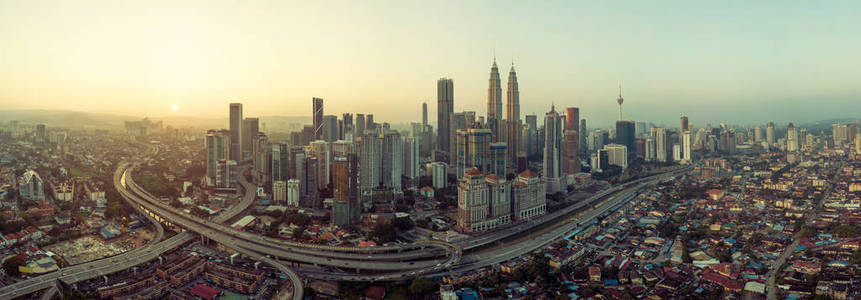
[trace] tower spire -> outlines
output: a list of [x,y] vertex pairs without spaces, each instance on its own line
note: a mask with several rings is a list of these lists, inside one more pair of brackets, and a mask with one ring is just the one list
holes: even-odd
[[622,121],[622,104],[624,100],[622,96],[621,89],[621,82],[619,85],[619,95],[617,99],[617,102],[619,107],[618,120]]

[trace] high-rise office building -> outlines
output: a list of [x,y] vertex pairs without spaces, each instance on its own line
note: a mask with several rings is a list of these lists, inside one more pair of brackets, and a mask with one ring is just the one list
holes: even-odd
[[503,130],[502,97],[501,82],[496,62],[494,58],[490,74],[488,91],[487,114],[486,120],[487,126],[492,132],[492,141],[496,142],[504,139],[503,135]]
[[649,137],[645,139],[645,151],[644,160],[647,161],[652,161],[656,160],[656,147],[655,138],[653,137]]
[[365,115],[363,114],[356,114],[355,127],[354,134],[354,138],[360,137],[364,135],[365,133]]
[[768,122],[766,128],[766,141],[769,145],[773,145],[774,144],[776,140],[774,124],[773,122]]
[[655,141],[656,157],[657,162],[668,162],[671,158],[671,149],[668,148],[672,146],[671,145],[666,129],[661,127],[652,127],[652,135]]
[[382,173],[380,177],[385,187],[391,188],[396,191],[401,191],[401,178],[404,174],[403,170],[404,138],[396,131],[388,131],[383,134],[382,155]]
[[333,115],[326,115],[323,117],[322,128],[322,137],[321,139],[327,142],[333,142],[339,139],[338,132],[339,132],[338,127],[338,121],[337,116]]
[[323,107],[323,98],[312,98],[312,103],[313,133],[313,139],[318,140],[322,139],[323,135],[323,112],[324,114]]
[[689,130],[689,121],[687,116],[682,116],[680,119],[680,132],[683,132]]
[[333,213],[333,224],[342,226],[360,222],[361,208],[359,199],[358,176],[358,165],[356,155],[349,152],[346,156],[338,156],[334,158],[332,169],[333,175],[333,184],[332,189],[334,198],[332,207]]
[[353,115],[350,113],[343,113],[341,122],[342,126],[341,131],[339,134],[339,139],[344,140],[352,141],[355,135],[354,130],[355,128],[353,120]]
[[626,146],[630,152],[635,150],[635,128],[634,121],[626,120],[621,120],[616,122],[616,144],[620,144]]
[[375,130],[377,127],[377,125],[374,120],[374,115],[372,114],[367,114],[365,119],[366,121],[365,128],[366,132],[368,130]]
[[230,153],[230,160],[239,161],[242,159],[242,131],[241,129],[243,120],[242,103],[230,103],[229,107]]
[[579,142],[580,136],[576,129],[567,129],[563,131],[562,164],[562,175],[569,175],[579,173],[581,168],[580,164],[579,149]]
[[382,140],[376,135],[367,135],[360,137],[358,142],[359,146],[360,164],[360,176],[359,183],[362,190],[370,190],[378,186],[381,182],[380,178],[382,165]]
[[758,144],[762,142],[763,138],[762,134],[763,134],[762,130],[760,126],[756,126],[754,129],[754,136],[753,140],[755,144]]
[[527,157],[531,159],[536,159],[539,154],[538,136],[537,115],[525,115],[525,125],[527,134],[524,139],[524,144]]
[[492,131],[489,129],[462,129],[457,131],[456,146],[456,175],[458,179],[463,178],[464,172],[474,168],[483,174],[489,173],[490,169],[489,148],[492,138]]
[[579,107],[566,107],[565,121],[563,130],[572,130],[579,131],[580,122],[579,115]]
[[230,153],[230,148],[232,145],[230,138],[231,132],[224,130],[208,130],[205,141],[206,152],[207,180],[207,185],[216,185],[217,162],[221,160],[229,159]]
[[451,127],[450,129],[451,116],[453,113],[453,103],[454,99],[453,86],[453,80],[449,78],[440,78],[437,83],[437,95],[438,99],[437,120],[438,136],[437,149],[443,152],[448,152],[452,149],[450,141],[451,137]]
[[44,124],[37,124],[36,127],[36,141],[40,143],[42,143],[47,142],[46,125]]
[[608,163],[619,167],[623,169],[626,169],[628,165],[627,160],[627,149],[628,149],[625,145],[615,144],[604,145],[604,150],[606,150],[608,154]]
[[318,168],[315,173],[317,176],[317,189],[323,189],[327,187],[330,182],[330,177],[332,158],[331,144],[325,141],[319,140],[311,143],[311,153],[317,160]]
[[427,102],[423,102],[422,105],[422,123],[423,127],[428,125],[428,119],[427,106]]
[[301,206],[305,207],[318,208],[322,208],[322,202],[318,200],[319,192],[319,186],[318,181],[320,177],[318,173],[320,169],[319,166],[319,161],[317,157],[311,156],[304,157],[302,165],[303,169],[303,174],[302,178],[303,182],[301,185],[304,190],[303,193]]
[[497,142],[488,144],[488,165],[489,169],[486,173],[489,175],[494,175],[500,178],[505,178],[509,164],[513,164],[515,162],[509,160],[510,158],[507,144],[503,142]]
[[861,132],[857,132],[855,136],[855,143],[856,151],[856,155],[861,154]]
[[300,205],[301,197],[301,187],[300,180],[296,179],[291,179],[287,181],[287,205],[293,207],[297,207]]
[[405,175],[412,179],[417,179],[419,176],[419,138],[417,137],[411,136],[404,139],[404,152],[403,156],[404,160],[404,175]]
[[236,161],[232,160],[227,160],[221,159],[216,164],[216,176],[215,185],[217,188],[232,189],[236,188],[236,182],[238,175],[238,165]]
[[839,147],[849,140],[848,138],[849,132],[847,124],[832,124],[832,136],[833,142],[835,147]]
[[580,136],[580,147],[581,153],[588,153],[588,144],[587,140],[588,138],[589,132],[586,125],[586,119],[581,119],[580,121],[580,125],[578,129]]
[[283,157],[282,152],[282,147],[278,144],[272,144],[271,147],[271,158],[269,159],[271,163],[270,168],[269,168],[271,176],[270,178],[272,182],[279,181],[283,181],[287,179],[283,166],[287,165],[282,160]]
[[600,129],[597,129],[589,133],[587,141],[588,145],[589,152],[594,152],[600,149],[603,149],[603,147],[608,141],[606,137],[606,132]]
[[543,178],[547,185],[547,192],[551,194],[558,192],[562,190],[561,182],[562,156],[562,123],[558,114],[552,105],[551,111],[546,114],[545,121],[545,142],[544,151]]
[[442,162],[432,162],[429,167],[429,171],[432,178],[432,182],[433,188],[438,189],[445,188],[447,181],[447,173],[448,165]]
[[243,151],[242,160],[252,159],[254,154],[253,151],[254,147],[253,145],[254,139],[257,135],[259,131],[259,118],[245,118],[242,123],[242,147]]
[[692,162],[691,151],[691,145],[692,147],[691,138],[691,133],[689,130],[685,130],[682,134],[682,162],[684,163],[688,163],[688,164]]
[[521,144],[521,122],[520,115],[519,92],[519,84],[518,84],[516,72],[512,63],[508,78],[507,88],[506,119],[506,137],[505,141],[508,147],[507,151],[508,155],[509,167],[514,167],[518,154],[522,151]]
[[796,130],[793,124],[791,123],[790,122],[787,128],[787,135],[786,139],[787,143],[787,152],[795,152],[799,150],[798,138]]

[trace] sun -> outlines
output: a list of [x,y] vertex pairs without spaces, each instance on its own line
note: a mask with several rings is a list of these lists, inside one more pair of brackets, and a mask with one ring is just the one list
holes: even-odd
[[171,107],[171,109],[173,112],[177,112],[178,110],[178,104],[172,104]]

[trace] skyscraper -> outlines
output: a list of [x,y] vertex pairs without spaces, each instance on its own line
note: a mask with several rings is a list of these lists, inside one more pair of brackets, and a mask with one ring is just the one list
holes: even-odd
[[758,144],[758,143],[762,142],[763,139],[762,134],[762,130],[760,126],[756,126],[754,129],[754,139],[753,137],[754,143]]
[[242,103],[232,103],[229,105],[230,147],[230,160],[239,161],[242,159],[242,130],[241,130],[243,118],[242,107]]
[[346,156],[335,156],[332,167],[333,177],[332,191],[334,196],[332,209],[333,211],[333,224],[342,226],[345,225],[358,223],[360,221],[361,209],[359,205],[358,190],[358,167],[356,155],[349,152]]
[[668,138],[667,133],[665,128],[657,127],[653,127],[652,132],[655,142],[656,156],[656,160],[660,162],[668,162],[671,156],[671,150],[669,149],[670,143]]
[[580,139],[579,128],[580,124],[579,115],[579,108],[575,107],[566,108],[565,122],[563,134],[563,148],[562,175],[575,174],[580,172],[580,161],[579,157],[580,147]]
[[396,131],[388,131],[383,134],[382,153],[382,173],[380,177],[383,185],[397,191],[401,191],[401,178],[404,173],[403,170],[404,138]]
[[688,163],[688,164],[692,162],[691,151],[692,142],[691,137],[691,133],[689,130],[685,130],[682,134],[682,160],[684,163]]
[[520,116],[519,93],[519,87],[516,72],[512,63],[508,78],[507,89],[506,118],[506,132],[507,154],[510,167],[514,167],[518,154],[521,150],[520,146],[521,142],[521,123]]
[[488,91],[487,114],[486,120],[488,127],[493,133],[492,140],[496,142],[505,138],[501,136],[502,132],[502,105],[501,82],[495,57],[494,58],[490,74]]
[[619,144],[624,145],[628,148],[628,152],[635,151],[635,126],[634,121],[626,120],[620,120],[616,122],[616,143]]
[[606,150],[608,154],[608,164],[618,166],[623,169],[626,169],[628,165],[627,160],[627,149],[628,149],[625,145],[615,144],[604,145],[604,150]]
[[427,106],[427,102],[423,102],[422,105],[422,123],[423,127],[428,125],[428,119]]
[[551,111],[546,114],[545,121],[545,141],[544,154],[543,175],[544,179],[547,184],[547,193],[553,194],[561,190],[562,149],[562,126],[560,118],[552,105]]
[[775,133],[774,123],[773,122],[769,122],[767,123],[766,132],[766,141],[769,145],[773,145],[775,141],[776,138]]
[[327,115],[323,117],[322,126],[322,136],[319,138],[327,142],[333,142],[339,139],[338,132],[339,132],[338,127],[338,121],[337,116],[333,115]]
[[794,152],[799,150],[798,138],[797,133],[792,123],[789,123],[788,127],[787,128],[787,135],[786,139],[787,143],[787,152]]
[[588,135],[588,130],[586,124],[586,119],[581,119],[580,121],[580,125],[578,128],[579,133],[580,137],[580,148],[582,153],[587,153],[588,147],[587,139]]
[[581,168],[580,164],[579,149],[579,134],[576,129],[567,129],[563,131],[562,164],[562,175],[567,175],[579,173]]
[[411,136],[404,139],[404,152],[403,156],[404,160],[404,174],[412,179],[417,179],[419,176],[419,137]]
[[689,127],[689,121],[687,116],[682,116],[680,120],[680,132],[683,132],[689,130],[688,125]]
[[527,129],[527,135],[525,136],[524,147],[527,153],[527,157],[531,159],[535,159],[539,155],[538,136],[537,116],[533,114],[534,115],[525,115],[525,122]]
[[489,169],[486,173],[489,175],[494,175],[500,178],[505,178],[509,164],[513,164],[515,162],[509,160],[508,151],[508,147],[506,143],[502,142],[498,142],[494,143],[490,143],[488,146],[488,163]]
[[224,130],[217,131],[215,130],[208,130],[205,141],[206,153],[207,185],[215,185],[216,181],[217,161],[228,159],[230,155],[230,148],[232,145],[230,138],[231,132]]
[[323,99],[314,97],[312,99],[312,112],[313,120],[314,139],[317,140],[322,139],[323,133]]
[[448,152],[451,150],[450,135],[451,135],[450,126],[451,115],[453,112],[453,80],[449,78],[440,78],[437,83],[438,108],[437,111],[438,116],[437,120],[438,136],[437,149],[443,152]]
[[466,171],[474,168],[483,174],[490,173],[490,165],[491,161],[489,155],[489,148],[492,138],[492,133],[490,129],[461,129],[457,131],[456,140],[456,148],[457,146],[455,165],[457,178],[461,179]]
[[354,138],[362,136],[365,134],[365,115],[363,114],[356,114],[355,126],[354,133]]
[[572,130],[579,131],[580,122],[579,115],[579,107],[567,107],[565,117],[565,122],[563,130]]
[[349,113],[342,113],[342,130],[339,134],[339,139],[347,140],[352,141],[355,135],[354,130],[355,129],[353,121],[353,115]]
[[242,156],[243,160],[250,159],[253,157],[253,141],[259,131],[259,118],[244,118],[242,125],[242,144],[243,154]]
[[360,177],[359,182],[360,186],[363,191],[372,189],[380,184],[381,179],[380,179],[382,164],[382,140],[376,135],[364,135],[358,139],[360,160]]

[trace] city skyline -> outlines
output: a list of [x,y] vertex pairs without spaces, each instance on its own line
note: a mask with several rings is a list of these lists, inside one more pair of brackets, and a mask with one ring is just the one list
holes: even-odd
[[[801,123],[832,118],[854,117],[848,112],[861,110],[856,71],[860,64],[851,57],[861,49],[861,42],[844,36],[857,36],[861,23],[849,13],[858,10],[855,3],[837,3],[814,10],[803,4],[765,5],[679,4],[656,7],[642,3],[620,4],[548,3],[523,7],[517,4],[494,6],[495,16],[471,17],[485,6],[478,3],[442,3],[424,10],[430,17],[418,18],[415,5],[401,4],[386,8],[402,14],[381,15],[382,4],[366,5],[349,12],[319,4],[305,4],[308,15],[295,15],[279,2],[260,6],[212,5],[188,18],[182,17],[197,6],[178,7],[159,5],[112,4],[97,9],[45,2],[2,3],[0,45],[5,45],[0,76],[7,83],[0,86],[0,101],[6,109],[59,109],[154,116],[219,116],[219,105],[238,101],[255,108],[246,115],[307,116],[307,98],[324,97],[335,115],[347,112],[375,113],[378,119],[395,123],[410,121],[421,115],[420,104],[436,97],[432,82],[442,77],[452,78],[457,86],[453,111],[473,111],[486,116],[486,76],[495,55],[501,68],[514,64],[520,74],[521,114],[542,115],[551,104],[581,107],[581,116],[595,125],[609,126],[617,118],[615,101],[618,83],[624,84],[626,119],[668,122],[686,114],[700,127],[706,122],[750,123],[754,120]],[[292,28],[300,25],[318,30],[295,32]],[[451,25],[434,26],[448,16]],[[781,19],[797,19],[803,22],[784,24]],[[345,24],[363,24],[343,31]],[[230,22],[219,24],[220,17],[229,17]],[[393,111],[391,103],[403,104]]]

